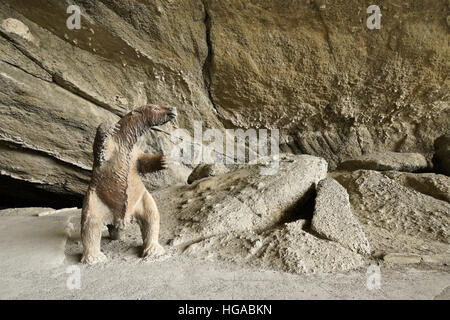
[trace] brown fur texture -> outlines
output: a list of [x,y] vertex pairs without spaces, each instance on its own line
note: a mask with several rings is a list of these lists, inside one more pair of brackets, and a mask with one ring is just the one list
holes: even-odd
[[138,146],[139,138],[147,133],[151,127],[163,124],[176,117],[176,108],[151,105],[146,105],[127,114],[116,123],[103,123],[98,127],[93,146],[94,156],[94,163],[91,181],[83,203],[81,225],[81,234],[83,246],[82,262],[90,264],[100,262],[107,259],[100,250],[101,230],[104,221],[107,220],[111,239],[119,239],[121,231],[126,227],[132,217],[136,218],[140,226],[143,240],[143,256],[161,254],[165,250],[158,244],[159,226],[159,213],[155,202],[140,179],[139,173],[146,173],[164,169],[168,167],[168,158],[164,155],[153,155],[145,154]]

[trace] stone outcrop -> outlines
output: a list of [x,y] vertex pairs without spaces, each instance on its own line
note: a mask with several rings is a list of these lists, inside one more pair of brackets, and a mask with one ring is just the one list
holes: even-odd
[[[307,155],[281,155],[279,170],[275,175],[260,175],[262,164],[242,165],[227,173],[198,180],[189,185],[176,186],[157,191],[153,193],[161,213],[161,242],[182,250],[183,254],[201,258],[222,260],[265,268],[300,273],[330,272],[351,270],[363,266],[366,258],[354,251],[368,252],[368,245],[361,237],[359,245],[350,242],[340,243],[339,239],[324,239],[309,231],[310,221],[301,218],[310,215],[306,203],[314,193],[315,185],[326,177],[327,165],[323,159]],[[347,227],[355,221],[346,216],[350,223],[341,223]]]
[[366,27],[367,5],[355,0],[338,2],[313,0],[309,1],[224,1],[206,1],[210,27],[210,40],[212,51],[210,70],[212,99],[221,116],[239,127],[258,127],[283,128],[283,152],[307,153],[325,157],[332,169],[343,160],[375,151],[422,152],[432,156],[434,139],[447,131],[450,125],[447,71],[446,61],[450,59],[450,51],[441,43],[446,43],[448,35],[446,20],[449,8],[446,0],[426,4],[422,1],[391,1],[380,6],[382,17],[381,30],[370,30]]
[[449,202],[438,199],[436,191],[438,182],[434,187],[432,183],[427,186],[425,177],[432,178],[436,183],[438,175],[391,172],[381,172],[366,170],[360,170],[352,172],[336,172],[329,174],[348,190],[352,210],[368,238],[375,256],[379,254],[390,254],[432,256],[434,261],[442,261],[442,257],[447,256],[449,251],[450,207]]
[[426,169],[428,165],[426,159],[423,155],[416,153],[379,152],[368,154],[344,161],[340,163],[337,169],[340,170],[348,170],[350,171],[362,169],[369,170],[386,171],[390,170],[412,172]]
[[[82,197],[87,186],[92,164],[92,144],[97,125],[106,120],[113,120],[133,109],[147,103],[165,104],[177,107],[180,117],[177,127],[191,129],[193,120],[199,120],[210,127],[221,127],[204,83],[203,66],[208,54],[202,2],[188,1],[177,3],[159,1],[146,4],[132,1],[75,1],[81,8],[81,30],[69,30],[66,26],[67,6],[58,0],[46,1],[3,1],[0,5],[0,107],[1,115],[0,144],[10,152],[3,157],[8,157],[8,162],[20,162],[20,167],[10,167],[2,161],[1,173],[10,179],[21,181],[59,193],[61,189]],[[176,182],[185,182],[189,172],[182,168],[176,172],[168,171],[152,178],[147,187],[151,189]],[[155,132],[148,140],[146,152],[169,152],[173,145],[168,135]],[[82,177],[76,183],[72,183],[74,174]],[[168,124],[165,129],[169,134],[174,127]],[[42,159],[38,165],[33,162],[32,158]],[[189,20],[185,16],[187,11],[191,14]]]
[[319,182],[317,187],[314,211],[313,217],[311,223],[311,230],[315,232],[323,238],[335,241],[347,248],[351,250],[368,256],[371,252],[370,244],[363,230],[358,221],[354,216],[352,212],[347,191],[335,180],[330,177]]
[[278,172],[273,175],[261,175],[261,171],[266,165],[242,165],[235,170],[225,174],[199,180],[189,185],[180,185],[156,191],[153,195],[161,212],[161,235],[169,237],[172,245],[183,245],[212,236],[234,232],[244,232],[248,231],[259,232],[272,228],[284,222],[301,217],[300,207],[313,195],[315,184],[326,177],[327,169],[327,163],[323,159],[307,155],[281,155]]
[[418,263],[421,261],[421,257],[419,255],[411,254],[401,254],[392,253],[385,255],[383,258],[384,261],[392,263],[401,264],[411,264]]
[[450,239],[450,204],[444,201],[438,200],[432,197],[403,186],[379,172],[367,170],[360,170],[349,174],[344,174],[334,177],[348,190],[350,197],[350,201],[354,214],[365,223],[388,230],[393,233],[420,237],[426,239],[448,243]]
[[450,203],[450,177],[441,174],[427,173],[412,173],[389,171],[387,171],[382,174],[393,180],[397,183],[403,186],[414,190],[418,192],[446,202]]

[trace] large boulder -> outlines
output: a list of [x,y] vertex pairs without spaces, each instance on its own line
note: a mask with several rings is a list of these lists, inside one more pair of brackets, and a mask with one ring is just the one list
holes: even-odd
[[367,154],[346,160],[339,164],[337,170],[357,170],[361,169],[370,170],[385,171],[390,170],[412,172],[426,169],[428,165],[426,159],[423,155],[416,153],[379,152]]
[[450,212],[450,204],[446,201],[442,191],[446,188],[445,176],[433,174],[419,174],[389,171],[380,172],[365,170],[359,170],[352,172],[333,172],[328,174],[345,187],[348,192],[352,211],[365,233],[370,243],[372,250],[372,256],[376,258],[386,257],[386,262],[421,262],[437,264],[444,264],[448,262],[448,255],[450,248],[449,240]]
[[[418,238],[431,242],[435,241],[444,243],[448,246],[450,239],[450,204],[402,185],[379,172],[367,170],[359,170],[351,173],[338,173],[333,176],[348,190],[353,212],[361,223],[365,225],[382,229],[377,231],[378,236],[386,232],[399,237],[406,236]],[[372,239],[371,244],[378,241]]]
[[179,185],[157,191],[153,193],[162,214],[162,234],[170,238],[172,245],[184,245],[190,242],[216,235],[229,233],[250,231],[259,232],[272,228],[283,222],[298,218],[301,214],[300,207],[312,196],[316,183],[325,178],[327,173],[327,164],[325,160],[317,157],[306,155],[281,155],[277,173],[272,175],[262,175],[262,169],[266,169],[266,165],[259,164],[253,165],[248,164],[228,173],[199,180],[189,185]]
[[348,248],[353,251],[366,255],[371,254],[371,248],[368,240],[363,230],[358,221],[354,216],[352,212],[349,200],[349,196],[345,188],[332,178],[328,178],[319,182],[316,192],[317,193],[315,201],[314,214],[311,223],[311,230],[315,232],[320,236],[327,239],[335,241]]
[[383,174],[401,185],[408,188],[415,190],[420,193],[430,196],[439,200],[442,200],[450,203],[450,177],[441,174],[427,173],[413,173],[390,171],[384,171]]
[[217,259],[271,269],[300,273],[329,272],[345,271],[363,266],[366,262],[362,255],[348,248],[347,244],[321,238],[309,230],[310,221],[302,219],[308,209],[307,203],[314,193],[315,186],[327,176],[327,163],[323,159],[307,155],[281,155],[278,172],[272,175],[262,175],[260,170],[266,168],[267,164],[244,164],[227,173],[198,180],[189,185],[176,186],[157,191],[153,193],[161,213],[161,241],[187,255],[208,259]]

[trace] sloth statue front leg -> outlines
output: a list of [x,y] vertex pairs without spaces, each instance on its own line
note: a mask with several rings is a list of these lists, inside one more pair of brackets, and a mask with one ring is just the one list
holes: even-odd
[[142,255],[143,257],[150,256],[157,256],[162,254],[165,252],[164,248],[160,245],[158,241],[160,224],[160,216],[155,202],[149,192],[145,191],[140,205],[135,212],[135,216],[139,224],[141,231],[143,242],[143,248]]
[[170,159],[168,155],[162,154],[149,154],[143,153],[139,156],[138,161],[138,168],[139,172],[143,174],[148,173],[155,172],[161,170],[167,169],[170,163]]
[[102,235],[103,218],[107,209],[102,203],[94,191],[89,191],[84,200],[82,211],[81,226],[81,236],[83,247],[83,252],[81,261],[82,263],[93,264],[105,261],[106,257],[100,250],[101,235]]

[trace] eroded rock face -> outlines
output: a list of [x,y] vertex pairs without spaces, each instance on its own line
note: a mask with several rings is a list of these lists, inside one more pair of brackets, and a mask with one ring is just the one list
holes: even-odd
[[[200,120],[207,128],[240,127],[282,128],[281,147],[286,152],[305,153],[324,157],[332,170],[343,160],[378,150],[432,153],[434,139],[447,131],[450,124],[446,63],[450,57],[446,45],[448,31],[446,12],[448,5],[443,1],[428,3],[396,0],[382,6],[382,30],[369,30],[365,27],[366,7],[356,0],[331,5],[317,1],[250,1],[188,0],[184,1],[78,0],[72,2],[81,7],[81,30],[69,30],[66,26],[66,3],[56,0],[5,0],[0,3],[0,98],[1,117],[0,144],[14,147],[8,156],[12,162],[24,152],[55,160],[56,171],[67,172],[66,165],[86,177],[89,173],[92,161],[91,146],[96,125],[110,118],[116,118],[145,103],[165,104],[177,107],[179,119],[175,127],[165,128],[169,133],[176,127],[192,130],[194,120]],[[63,173],[57,181],[45,179],[32,163],[27,163],[22,176],[3,166],[3,174],[18,180],[60,190],[71,177]],[[152,179],[148,186],[152,189],[185,180],[189,173],[185,169]],[[160,150],[166,153],[172,146],[166,135],[149,138],[148,151]],[[84,193],[77,187],[77,195]]]
[[431,154],[434,139],[446,131],[450,124],[448,90],[448,83],[445,79],[450,52],[442,43],[446,43],[448,34],[446,22],[448,5],[444,0],[426,4],[421,1],[391,1],[380,6],[382,17],[381,30],[369,30],[366,26],[367,6],[359,1],[343,1],[338,3],[327,1],[229,1],[206,1],[211,27],[210,35],[213,52],[210,71],[212,80],[211,91],[214,104],[221,115],[238,127],[254,127],[285,128],[283,151],[320,155],[328,161],[332,170],[342,160],[375,151],[424,152]]
[[426,169],[428,165],[426,159],[423,155],[416,153],[379,152],[376,152],[344,161],[340,163],[337,169],[340,170],[360,170],[358,169],[384,171],[390,170],[412,172]]
[[311,229],[319,235],[327,239],[335,241],[347,248],[351,250],[368,256],[371,252],[370,244],[363,230],[358,221],[354,216],[352,212],[347,191],[335,180],[330,177],[319,182],[315,202],[314,214],[311,223]]
[[[82,10],[81,30],[69,30],[66,26],[67,6],[60,1],[38,1],[31,3],[24,1],[1,1],[0,9],[0,109],[2,126],[0,130],[0,143],[9,149],[7,162],[14,162],[20,158],[20,167],[1,166],[2,174],[20,181],[24,180],[37,186],[56,190],[65,188],[67,179],[69,191],[81,196],[85,193],[92,164],[92,144],[97,126],[104,121],[117,121],[118,117],[137,107],[150,103],[175,106],[180,114],[177,126],[190,129],[193,120],[202,120],[205,126],[221,128],[221,124],[216,117],[205,86],[202,68],[208,54],[203,4],[198,1],[169,2],[161,1],[146,3],[131,1],[74,1]],[[179,182],[185,182],[189,172],[183,169],[163,173],[161,177],[153,177],[147,186],[151,189]],[[173,145],[167,135],[156,133],[148,139],[146,151],[169,153]],[[84,177],[77,183],[71,183],[73,172]],[[32,162],[30,158],[43,158],[40,162],[41,168]],[[175,127],[167,124],[165,130],[170,133]],[[60,173],[46,178],[48,171]],[[32,155],[23,158],[24,153]]]

